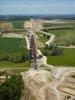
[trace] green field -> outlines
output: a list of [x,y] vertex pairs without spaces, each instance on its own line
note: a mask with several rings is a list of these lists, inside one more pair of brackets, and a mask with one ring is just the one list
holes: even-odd
[[59,23],[55,24],[49,23],[44,25],[44,28],[50,28],[48,29],[44,29],[44,31],[48,31],[47,32],[55,35],[57,40],[56,43],[59,45],[64,45],[68,46],[71,45],[75,45],[75,20],[74,22],[72,21],[73,22],[69,21],[71,22],[61,24],[57,24]]
[[18,69],[22,69],[20,68],[27,69],[30,67],[30,63],[31,62],[27,61],[23,63],[15,63],[7,61],[0,61],[0,69],[4,69],[2,68],[9,69],[16,69],[14,68]]
[[[58,29],[54,29],[56,30],[47,30],[48,33],[53,34],[56,36],[56,43],[57,45],[66,46],[75,45],[75,29],[71,30],[72,29],[67,30],[69,29],[60,29],[62,30]],[[49,38],[48,37],[43,35],[43,33],[39,32],[37,32],[37,34],[39,38],[39,40],[45,44],[46,40],[47,42]]]
[[75,29],[73,30],[49,30],[48,32],[55,35],[57,39],[57,44],[60,45],[67,45],[65,46],[71,45],[75,45]]
[[[59,45],[64,46],[75,45],[75,30],[48,30],[48,33],[53,34],[56,36],[56,44]],[[48,41],[48,40],[47,36],[44,36],[43,33],[39,32],[37,32],[38,37],[39,35],[39,40],[44,43],[47,41]]]
[[26,40],[22,38],[10,38],[0,37],[0,55],[5,54],[6,53],[7,54],[11,54],[9,53],[14,54],[24,52],[26,49]]
[[75,66],[75,48],[64,48],[64,54],[63,55],[55,56],[51,56],[49,55],[47,59],[48,64],[49,64],[57,66]]
[[25,20],[15,20],[17,21],[13,20],[15,21],[10,21],[13,25],[15,30],[16,29],[23,29],[24,28],[24,24]]
[[[26,43],[25,39],[21,38],[10,38],[0,37],[0,59],[4,57],[9,56],[10,58],[13,57],[15,59],[19,57],[23,54],[29,51],[26,49]],[[0,68],[26,68],[27,66],[27,69],[30,65],[30,62],[28,61],[26,61],[22,63],[15,63],[11,61],[2,61],[1,59],[0,64]]]

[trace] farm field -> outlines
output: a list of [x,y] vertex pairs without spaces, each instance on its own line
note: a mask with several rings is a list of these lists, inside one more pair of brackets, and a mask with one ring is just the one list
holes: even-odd
[[10,22],[12,24],[14,29],[24,29],[24,24],[25,20],[11,20],[9,21],[0,21],[0,24],[5,23],[9,23]]
[[[56,43],[57,45],[66,46],[75,45],[75,30],[67,30],[69,29],[65,30],[64,29],[62,30],[48,30],[48,33],[53,34],[56,36]],[[48,41],[48,38],[41,33],[42,32],[37,32],[38,37],[39,35],[39,40],[44,43]]]
[[[62,23],[61,24],[59,23],[54,24],[50,23],[44,25],[44,29],[45,27],[44,31],[49,32],[47,33],[54,34],[56,36],[57,40],[58,41],[56,41],[58,45],[63,45],[61,46],[66,45],[67,46],[71,45],[75,45],[75,20],[74,22]],[[46,30],[46,28],[47,28],[47,29]]]
[[22,32],[26,32],[26,29],[24,29],[24,24],[25,20],[14,20],[10,21],[0,21],[0,29],[5,32],[16,32],[21,33]]
[[24,29],[24,24],[25,20],[15,20],[17,21],[13,20],[15,21],[9,21],[13,24],[14,28],[15,29]]
[[65,30],[64,29],[62,30],[49,30],[48,32],[55,35],[57,39],[57,44],[60,45],[67,45],[65,46],[71,45],[75,45],[75,29],[73,30],[67,30],[69,29]]
[[21,63],[15,63],[7,61],[0,61],[0,69],[28,69],[30,66],[30,62],[28,61]]
[[59,20],[57,21],[53,22],[55,23],[52,22],[48,23],[44,23],[43,26],[46,27],[51,27],[55,26],[56,28],[61,27],[63,28],[64,27],[74,28],[75,26],[75,20],[62,20],[62,24],[61,22],[60,24],[61,21]]
[[2,54],[6,54],[4,53],[8,54],[12,53],[10,54],[16,53],[20,53],[25,51],[26,47],[26,42],[24,38],[12,38],[0,37],[0,56]]
[[19,63],[15,63],[11,61],[7,61],[3,60],[3,62],[1,59],[7,59],[9,57],[10,58],[14,58],[14,60],[19,60],[19,56],[20,58],[22,55],[27,53],[28,51],[26,48],[26,43],[25,39],[21,38],[12,38],[0,37],[0,64],[0,68],[12,68],[10,69],[15,68],[22,68],[29,67],[30,66],[30,62],[26,60],[27,61],[21,63],[17,62]]
[[64,54],[63,55],[55,56],[50,56],[50,54],[47,58],[48,65],[49,64],[57,66],[75,66],[75,48],[64,48]]

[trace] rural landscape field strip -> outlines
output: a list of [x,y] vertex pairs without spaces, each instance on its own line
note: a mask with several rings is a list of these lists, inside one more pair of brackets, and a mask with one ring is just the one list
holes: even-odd
[[69,66],[67,67],[71,66],[75,66],[75,48],[67,48],[65,49],[64,47],[64,54],[60,56],[61,55],[57,56],[51,56],[49,55],[47,59],[48,64],[51,64],[55,66]]
[[[62,24],[63,23],[59,24],[53,24],[49,23],[48,25],[48,23],[44,25],[44,28],[43,30],[47,32],[56,36],[58,45],[67,45],[65,46],[71,45],[75,45],[75,21],[71,23],[71,22],[66,23]],[[45,29],[46,28],[47,28],[50,27],[50,29]],[[68,27],[70,28],[65,28]],[[56,27],[55,28],[55,26],[56,26]],[[53,27],[53,28],[52,29],[52,27]]]
[[[3,59],[1,58],[5,56],[6,57],[10,56],[10,59],[12,56],[15,60],[17,58],[15,57],[20,57],[24,52],[25,54],[27,50],[28,51],[26,47],[27,43],[26,45],[26,40],[23,38],[12,38],[0,37],[0,59]],[[28,61],[21,63],[16,63],[9,61],[0,61],[0,68],[10,68],[8,69],[12,68],[10,69],[15,68],[24,68],[27,67],[25,68],[30,67],[30,62]]]
[[24,51],[26,47],[25,48],[26,43],[25,39],[21,38],[12,38],[0,37],[0,53],[4,52],[8,53],[12,52],[11,53],[20,51],[20,52]]

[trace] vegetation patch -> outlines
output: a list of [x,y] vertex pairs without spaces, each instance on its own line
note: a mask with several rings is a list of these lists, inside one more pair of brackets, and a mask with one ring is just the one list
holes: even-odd
[[0,37],[0,67],[10,67],[8,66],[13,67],[23,67],[28,66],[28,68],[30,64],[29,61],[29,56],[30,56],[29,52],[26,48],[26,43],[25,39],[21,38],[10,38]]
[[49,65],[50,64],[57,66],[75,66],[75,59],[74,61],[75,57],[75,49],[69,48],[68,49],[64,49],[64,54],[60,56],[51,56],[49,54],[47,60]]
[[[51,50],[46,51],[50,53],[47,55],[47,63],[55,66],[75,66],[75,48],[64,48],[63,50],[63,54],[61,55],[52,55],[54,56],[50,55],[51,51]],[[42,47],[41,51],[44,52],[43,50],[44,50]]]
[[20,100],[22,93],[23,95],[24,84],[22,78],[22,76],[20,75],[11,75],[9,79],[7,75],[6,76],[5,82],[0,85],[0,100]]
[[26,48],[26,40],[22,38],[12,38],[0,37],[0,53],[4,52],[2,53],[6,52],[7,53],[17,52],[24,51]]
[[39,37],[39,41],[40,41],[45,44],[45,42],[47,42],[48,41],[50,37],[48,36],[47,36],[41,32],[36,32],[37,36]]

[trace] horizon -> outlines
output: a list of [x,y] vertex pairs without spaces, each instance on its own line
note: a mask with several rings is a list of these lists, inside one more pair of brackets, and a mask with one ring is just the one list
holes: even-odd
[[12,0],[14,1],[10,0],[1,0],[1,4],[0,2],[1,8],[1,14],[0,15],[62,15],[69,14],[70,15],[75,14],[75,0],[60,0],[62,1],[58,0],[37,0],[39,1],[35,0],[30,0],[32,1],[28,0],[27,1],[25,0]]
[[0,16],[61,16],[74,15],[75,17],[75,14],[7,14],[1,15],[0,13]]

